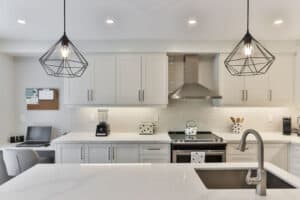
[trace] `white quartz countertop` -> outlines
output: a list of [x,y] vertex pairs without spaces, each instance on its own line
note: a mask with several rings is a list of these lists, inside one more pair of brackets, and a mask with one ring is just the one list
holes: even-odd
[[[236,200],[280,200],[284,199],[293,200],[299,199],[300,193],[300,189],[268,189],[266,197],[257,196],[254,189],[216,190],[209,190],[205,186],[194,170],[195,168],[212,169],[246,169],[257,166],[253,163],[222,163],[218,164],[52,164],[39,164],[0,186],[0,195],[1,199],[10,200],[83,200],[81,199],[96,200],[102,199],[109,200],[182,200],[221,200],[225,199]],[[265,168],[272,173],[285,180],[289,180],[289,183],[300,188],[300,179],[278,168],[271,164],[266,163]]]
[[[300,144],[300,136],[299,138],[296,134],[288,135],[284,135],[280,132],[262,132],[258,131],[261,136],[263,139],[264,143],[293,143]],[[243,134],[235,134],[227,132],[212,132],[219,136],[223,138],[227,143],[239,143],[241,139],[242,135]],[[256,142],[256,140],[254,136],[252,135],[248,135],[247,140],[247,142]]]
[[[83,143],[81,142],[96,143],[100,142],[103,143],[171,143],[171,139],[169,138],[168,133],[157,133],[153,135],[140,135],[137,133],[119,133],[115,132],[111,133],[107,136],[103,137],[95,137],[95,133],[89,132],[72,132],[64,136],[58,138],[52,141],[52,144],[65,143]],[[300,138],[296,134],[288,135],[284,135],[280,132],[260,132],[259,132],[263,139],[265,143],[293,143],[300,144]],[[225,142],[230,143],[239,143],[241,138],[242,134],[235,134],[227,132],[213,132],[213,133],[223,138]],[[247,138],[247,142],[251,142],[255,143],[257,141],[253,135],[249,135]]]
[[91,143],[95,142],[95,143],[99,142],[104,143],[154,143],[170,143],[171,141],[167,133],[157,133],[153,135],[140,135],[137,133],[118,133],[114,132],[109,134],[108,136],[97,137],[96,138],[95,133],[89,132],[72,132],[64,136],[58,138],[52,141],[53,144],[64,143],[79,143],[86,142]]

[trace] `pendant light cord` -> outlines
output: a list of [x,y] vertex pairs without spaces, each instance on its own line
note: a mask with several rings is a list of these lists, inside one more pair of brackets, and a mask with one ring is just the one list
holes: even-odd
[[66,0],[64,0],[64,34],[66,34]]
[[249,33],[249,0],[247,0],[247,33]]

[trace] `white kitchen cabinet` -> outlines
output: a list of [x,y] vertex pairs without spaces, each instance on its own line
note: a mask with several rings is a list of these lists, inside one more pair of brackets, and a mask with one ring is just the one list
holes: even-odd
[[64,103],[72,105],[104,105],[117,106],[136,105],[140,106],[145,105],[166,105],[168,102],[168,73],[167,58],[166,54],[153,53],[149,54],[100,54],[92,55],[88,57],[89,66],[81,78],[67,79],[64,80]]
[[227,54],[221,54],[217,57],[219,66],[219,82],[220,93],[223,97],[222,101],[222,105],[229,106],[280,106],[289,105],[293,103],[294,97],[294,75],[296,58],[294,54],[276,54],[276,60],[271,66],[269,70],[266,74],[262,75],[241,77],[235,76],[230,75],[226,68],[224,64]]
[[56,149],[55,154],[56,163],[85,163],[85,153],[86,153],[84,144],[58,144],[60,145],[56,145]]
[[289,161],[290,159],[289,165],[290,163],[289,167],[289,170],[291,173],[300,177],[300,144],[291,144],[290,147],[290,152]]
[[146,54],[142,56],[142,103],[145,104],[155,105],[168,104],[168,71],[167,56],[164,54]]
[[117,104],[128,105],[133,105],[140,104],[141,102],[141,75],[142,71],[141,66],[141,59],[142,59],[141,55],[137,54],[126,54],[124,55],[118,55],[117,58]]
[[106,54],[102,55],[96,55],[94,61],[93,81],[91,82],[93,83],[92,88],[92,99],[91,103],[93,104],[102,105],[106,105],[115,104],[116,102],[116,56],[111,54]]
[[238,148],[239,144],[227,144],[226,151],[226,162],[257,162],[257,149],[256,144],[248,144],[246,145],[247,149],[245,152],[241,152]]
[[110,163],[111,161],[111,145],[109,144],[87,144],[86,147],[86,151],[87,151],[86,155],[85,162],[90,163]]
[[138,162],[147,163],[170,163],[170,144],[122,144],[124,143],[116,144],[95,143],[91,143],[73,144],[67,143],[65,144],[56,144],[56,163],[140,163]]
[[140,162],[143,163],[169,163],[170,161],[170,145],[168,144],[141,144],[140,147]]
[[269,73],[270,85],[269,92],[270,104],[275,105],[289,105],[293,103],[294,97],[294,77],[296,61],[296,56],[293,54],[276,54],[276,59],[272,66],[270,68],[268,72]]
[[288,144],[265,144],[265,161],[268,162],[269,162],[285,170],[288,170]]
[[[267,143],[269,144],[264,144],[264,158],[265,162],[269,162],[285,170],[288,170],[288,144],[284,144],[278,143],[271,144]],[[248,144],[246,145],[247,149],[245,152],[242,152],[236,148],[240,145],[238,144],[229,144],[227,145],[226,154],[226,158],[227,162],[257,162],[257,145],[255,144]]]
[[245,97],[246,97],[245,101],[244,101],[246,105],[254,106],[257,105],[266,105],[270,102],[269,95],[269,78],[268,74],[264,74],[264,75],[253,76],[245,77]]
[[234,106],[243,105],[246,103],[246,98],[247,98],[246,94],[245,83],[245,79],[244,77],[236,76],[232,76],[227,70],[224,64],[224,60],[226,59],[227,55],[228,54],[221,54],[216,58],[218,59],[219,71],[219,77],[220,83],[219,88],[220,94],[222,97],[222,105]]
[[137,144],[113,144],[112,147],[112,162],[115,163],[138,163],[139,161],[139,145]]
[[94,65],[94,59],[91,57],[87,57],[88,65],[87,69],[86,70],[83,75],[79,78],[64,78],[64,103],[67,104],[79,105],[83,105],[91,103],[91,94],[93,77]]

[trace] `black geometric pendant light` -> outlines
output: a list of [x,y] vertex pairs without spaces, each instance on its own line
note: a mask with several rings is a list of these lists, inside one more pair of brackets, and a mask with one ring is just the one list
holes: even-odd
[[273,63],[276,57],[273,55],[264,47],[250,34],[249,29],[249,0],[247,0],[247,32],[243,38],[236,46],[233,50],[225,60],[224,63],[227,69],[231,75],[236,76],[248,76],[265,74]]
[[66,34],[66,4],[64,0],[64,33],[62,37],[39,59],[39,61],[48,75],[59,77],[73,78],[77,77],[81,77],[85,71],[88,65],[87,61],[80,52],[75,46],[69,39]]

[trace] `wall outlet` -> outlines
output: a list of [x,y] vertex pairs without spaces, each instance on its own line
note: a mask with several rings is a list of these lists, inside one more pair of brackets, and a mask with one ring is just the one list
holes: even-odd
[[268,116],[268,122],[271,123],[273,122],[273,116],[274,115],[270,114]]

